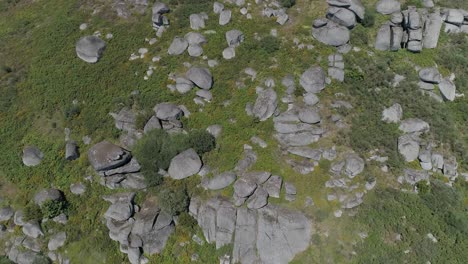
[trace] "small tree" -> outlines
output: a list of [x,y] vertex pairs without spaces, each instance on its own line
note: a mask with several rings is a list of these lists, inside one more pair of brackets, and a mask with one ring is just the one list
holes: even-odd
[[190,146],[200,155],[208,152],[215,148],[216,145],[214,136],[204,130],[198,130],[189,134],[189,138],[188,141]]
[[181,185],[171,186],[167,185],[159,194],[159,202],[162,209],[163,210],[172,215],[178,215],[183,212],[187,210],[189,203],[189,197],[185,185]]

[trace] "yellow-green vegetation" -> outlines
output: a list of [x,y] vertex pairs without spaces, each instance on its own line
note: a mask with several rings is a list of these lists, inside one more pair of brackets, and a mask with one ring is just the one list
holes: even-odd
[[[252,169],[269,171],[296,185],[298,193],[295,202],[286,202],[282,193],[280,199],[269,199],[273,203],[302,210],[313,220],[315,232],[309,249],[296,257],[295,263],[415,263],[429,261],[433,263],[462,263],[466,257],[467,237],[467,185],[458,182],[453,190],[436,182],[416,195],[393,190],[393,185],[401,169],[414,164],[404,164],[397,150],[398,127],[393,124],[384,124],[380,121],[382,109],[398,102],[403,106],[404,118],[417,117],[427,121],[431,127],[429,138],[441,143],[441,151],[456,154],[460,169],[468,169],[468,97],[459,98],[454,102],[439,104],[420,94],[416,85],[410,82],[418,79],[415,66],[425,67],[437,64],[444,76],[454,72],[458,92],[468,94],[468,39],[466,35],[441,35],[439,48],[415,54],[402,50],[395,52],[379,52],[372,48],[377,29],[388,17],[369,12],[363,25],[359,25],[351,32],[351,43],[363,49],[345,55],[346,81],[342,83],[333,82],[319,95],[322,102],[330,102],[336,93],[342,93],[354,106],[354,110],[322,110],[343,115],[351,127],[339,133],[335,133],[312,147],[330,147],[334,145],[341,151],[354,150],[366,158],[370,150],[378,148],[388,156],[392,174],[383,174],[377,164],[368,163],[365,173],[352,180],[358,182],[373,177],[377,179],[379,191],[371,192],[355,216],[334,217],[333,212],[340,207],[335,201],[327,201],[325,183],[329,178],[330,162],[322,160],[312,173],[301,176],[285,162],[275,140],[272,121],[259,122],[245,113],[245,104],[256,99],[255,89],[266,77],[273,77],[276,83],[275,89],[280,97],[286,89],[279,84],[286,74],[293,74],[297,80],[301,73],[314,64],[327,68],[327,56],[335,52],[334,48],[325,46],[312,39],[310,32],[313,19],[324,16],[326,9],[325,0],[281,0],[284,6],[293,5],[289,12],[292,22],[284,27],[278,27],[274,20],[256,15],[250,20],[240,15],[234,5],[236,19],[222,28],[212,12],[212,0],[167,0],[173,12],[167,14],[172,24],[154,46],[148,46],[144,39],[154,37],[150,12],[127,19],[118,19],[110,8],[99,15],[91,15],[88,4],[94,1],[61,0],[23,1],[9,0],[0,2],[0,191],[5,202],[30,211],[31,218],[40,218],[44,212],[29,202],[40,188],[58,188],[64,191],[68,204],[69,223],[65,226],[49,221],[43,229],[67,231],[66,251],[72,263],[125,263],[127,257],[119,251],[118,243],[110,240],[102,215],[109,206],[100,196],[115,192],[100,185],[99,178],[89,167],[86,153],[89,147],[79,140],[86,135],[91,136],[93,144],[105,139],[116,142],[120,134],[108,113],[126,106],[146,114],[139,116],[138,127],[142,127],[157,103],[168,102],[185,105],[193,114],[188,118],[181,119],[189,135],[172,137],[159,131],[154,131],[145,136],[136,147],[134,153],[142,165],[144,174],[154,180],[154,186],[137,195],[137,202],[144,200],[147,194],[158,196],[166,207],[179,215],[179,225],[160,256],[150,256],[150,263],[189,263],[192,254],[198,253],[200,263],[219,263],[218,257],[233,249],[227,247],[217,250],[214,245],[192,243],[192,234],[203,235],[192,218],[185,212],[188,196],[209,194],[196,187],[201,181],[195,176],[182,181],[163,180],[157,173],[158,168],[167,169],[171,158],[191,146],[204,156],[202,161],[221,172],[231,170],[242,156],[244,144],[250,144],[250,138],[255,135],[269,143],[266,149],[255,148],[259,159]],[[182,95],[172,93],[165,87],[172,82],[167,77],[169,73],[184,73],[183,61],[200,65],[200,60],[187,55],[169,56],[166,52],[173,38],[189,33],[188,15],[204,11],[210,11],[206,29],[213,29],[217,34],[205,34],[209,42],[203,46],[204,55],[221,63],[211,70],[215,79],[212,102],[203,107],[203,111],[192,101],[195,91]],[[97,64],[88,64],[75,57],[75,43],[80,37],[97,32],[112,33],[103,57]],[[226,45],[224,33],[232,29],[240,29],[247,38],[236,50],[236,60],[224,61],[221,54]],[[25,167],[21,162],[22,147],[30,144],[38,146],[46,155],[41,165],[33,168]],[[72,130],[71,138],[79,141],[81,157],[73,162],[64,159],[64,130],[67,126]],[[70,184],[83,181],[90,174],[94,181],[85,183],[87,190],[84,196],[72,195],[69,190]],[[213,150],[212,138],[202,132],[211,124],[220,124],[224,129]],[[142,78],[153,56],[161,55],[161,62],[155,62],[155,74],[146,81]],[[130,55],[141,47],[149,47],[149,54],[143,60],[129,61]],[[447,6],[467,8],[467,0],[438,1]],[[242,72],[249,66],[259,72],[255,81],[246,78]],[[397,88],[390,85],[396,72],[407,77]],[[292,42],[296,36],[302,43],[313,44],[314,49],[298,49]],[[51,218],[64,208],[53,204],[47,213]],[[434,244],[425,236],[430,232],[440,241]],[[316,205],[307,208],[303,205],[310,196]],[[278,29],[279,38],[270,37],[270,31],[273,27]],[[79,25],[84,22],[90,23],[88,29],[80,32]],[[400,234],[404,242],[394,243],[395,234]],[[370,11],[376,1],[364,1]],[[360,232],[366,232],[369,238],[358,240]],[[220,192],[232,196],[232,187]],[[236,81],[242,81],[246,88],[238,88]],[[298,84],[297,96],[303,96]],[[139,95],[129,95],[138,89]],[[402,253],[410,247],[410,254]],[[0,257],[0,263],[9,263]]]

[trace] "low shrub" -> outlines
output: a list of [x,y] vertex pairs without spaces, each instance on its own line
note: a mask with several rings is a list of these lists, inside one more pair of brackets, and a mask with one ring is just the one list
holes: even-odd
[[63,200],[48,200],[43,203],[41,207],[42,214],[44,218],[46,218],[51,219],[65,212],[68,206],[67,202]]
[[370,8],[366,8],[364,18],[362,19],[361,24],[365,27],[370,28],[374,26],[375,22],[376,11],[375,10]]
[[296,0],[281,0],[280,2],[283,7],[288,8],[289,8],[295,5],[296,4]]
[[172,215],[178,215],[183,212],[187,211],[189,203],[189,197],[185,185],[165,185],[159,193],[158,195],[159,199],[159,203],[161,207],[161,209]]
[[280,46],[280,40],[276,37],[270,35],[265,37],[260,40],[260,46],[263,50],[269,54],[279,50]]
[[31,202],[27,204],[24,209],[24,219],[25,221],[36,220],[41,220],[43,217],[43,215],[40,207],[34,203],[32,202]]

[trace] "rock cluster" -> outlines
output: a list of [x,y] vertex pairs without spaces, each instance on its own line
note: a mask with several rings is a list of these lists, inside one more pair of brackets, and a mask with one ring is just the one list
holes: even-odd
[[445,23],[445,26],[444,31],[448,33],[468,33],[468,11],[461,9],[444,9],[440,12],[442,13],[442,18]]
[[329,7],[325,18],[321,18],[314,20],[312,28],[312,36],[322,43],[329,45],[338,47],[347,44],[350,38],[350,31],[356,24],[360,20],[364,19],[365,12],[365,8],[359,0],[327,0]]
[[[439,37],[442,24],[442,16],[438,8],[431,13],[426,9],[418,9],[411,6],[406,10],[400,12],[399,8],[393,8],[397,11],[391,13],[390,21],[381,26],[376,37],[375,48],[379,50],[387,50],[396,51],[402,48],[405,48],[412,52],[419,52],[424,48],[432,49],[437,47]],[[393,0],[389,0],[387,1],[381,1],[378,3],[385,3],[389,2],[393,3]],[[394,10],[389,7],[389,11]]]
[[[189,209],[191,215],[195,218],[202,229],[206,240],[210,243],[215,243],[217,248],[221,247],[228,244],[233,244],[232,260],[236,263],[287,263],[293,259],[296,254],[305,250],[309,246],[311,231],[311,222],[300,212],[281,208],[273,205],[268,205],[260,209],[251,209],[244,207],[236,208],[231,202],[221,198],[212,198],[206,201],[196,198],[192,198]],[[266,192],[263,188],[259,189]]]
[[172,216],[160,210],[156,204],[150,199],[145,201],[140,208],[134,204],[135,193],[120,193],[102,197],[111,204],[104,216],[106,220],[106,225],[109,230],[109,235],[111,239],[120,243],[120,252],[127,254],[130,263],[134,264],[147,263],[148,261],[143,253],[150,255],[159,253],[163,250],[168,239],[175,229]]
[[258,95],[254,105],[251,108],[249,107],[246,108],[248,115],[252,115],[260,121],[265,121],[269,118],[276,112],[278,105],[277,94],[272,88],[266,89],[260,88],[262,87],[257,87],[257,93]]
[[271,4],[269,5],[265,4],[265,6],[263,10],[262,11],[262,15],[268,18],[272,17],[276,18],[276,22],[281,25],[282,25],[286,24],[289,19],[289,17],[287,13],[287,9],[278,5]]
[[107,141],[103,141],[91,147],[88,152],[88,160],[93,167],[101,176],[101,183],[111,189],[119,188],[142,189],[146,188],[145,178],[139,172],[141,168],[137,160],[133,157],[129,151]]
[[227,31],[225,35],[228,46],[226,49],[224,49],[222,54],[224,59],[229,60],[234,58],[236,54],[235,52],[235,48],[239,46],[244,40],[244,34],[240,31],[236,29],[228,31]]
[[202,45],[207,42],[206,38],[200,33],[196,32],[189,32],[183,37],[185,38],[179,37],[175,37],[172,42],[168,50],[168,55],[180,55],[187,50],[190,57],[198,57],[203,54],[203,50]]
[[[418,85],[424,93],[428,94],[433,98],[440,102],[444,101],[451,101],[455,100],[456,96],[456,87],[452,80],[448,77],[444,78],[442,76],[439,72],[437,68],[433,67],[424,68],[419,71],[419,75],[420,81]],[[434,85],[438,85],[440,95],[436,94],[434,90]]]
[[165,14],[170,12],[170,8],[165,3],[159,2],[155,2],[152,8],[152,20],[153,30],[154,28],[157,32],[160,30],[164,30],[163,28],[168,26],[169,22],[168,18],[163,14]]

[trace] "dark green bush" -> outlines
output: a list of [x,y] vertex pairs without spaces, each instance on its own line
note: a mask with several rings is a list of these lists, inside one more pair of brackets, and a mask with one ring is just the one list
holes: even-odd
[[46,201],[42,204],[41,209],[44,218],[46,218],[51,219],[65,212],[67,208],[67,202],[63,200],[49,200],[47,201]]
[[369,28],[374,26],[375,22],[376,11],[372,8],[366,8],[364,18],[362,19],[361,24],[365,27]]
[[216,145],[214,136],[204,130],[198,130],[191,132],[189,135],[188,142],[191,147],[200,155],[201,155],[210,151],[214,149]]
[[165,185],[159,193],[158,196],[161,209],[172,215],[178,215],[183,212],[187,210],[189,203],[189,197],[185,185]]
[[13,262],[10,260],[9,260],[7,256],[0,256],[0,264],[14,264],[14,262]]
[[260,46],[263,50],[269,54],[279,50],[280,46],[280,40],[276,37],[270,35],[265,37],[260,40]]
[[52,264],[52,261],[47,257],[40,254],[38,255],[34,258],[33,264]]
[[40,220],[43,218],[43,214],[40,207],[33,202],[31,202],[27,204],[24,209],[24,217],[25,221],[36,220]]
[[281,0],[280,2],[283,7],[288,8],[289,8],[295,5],[296,4],[296,0]]

